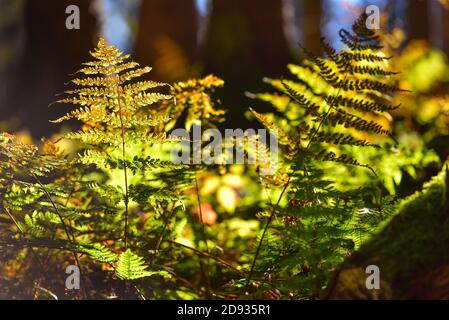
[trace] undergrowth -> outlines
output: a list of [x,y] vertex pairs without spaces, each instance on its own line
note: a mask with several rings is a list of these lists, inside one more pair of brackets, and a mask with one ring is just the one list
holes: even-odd
[[[0,275],[0,298],[145,299],[255,298],[276,299],[304,299],[319,298],[328,286],[334,270],[353,252],[369,240],[374,230],[396,210],[395,182],[404,170],[411,172],[434,160],[433,155],[424,151],[415,157],[410,157],[405,146],[398,144],[393,134],[389,113],[400,107],[389,102],[404,91],[397,86],[396,73],[389,70],[390,57],[383,55],[377,34],[365,27],[366,16],[362,15],[354,24],[352,31],[340,30],[340,38],[346,48],[338,52],[323,38],[321,44],[326,57],[318,57],[303,49],[307,58],[299,65],[288,65],[292,78],[266,79],[276,92],[247,95],[274,106],[274,112],[262,114],[251,108],[249,113],[276,137],[280,147],[278,162],[236,165],[222,163],[204,164],[174,164],[170,157],[182,142],[191,145],[196,143],[170,134],[174,128],[184,127],[189,133],[195,125],[213,129],[224,120],[225,112],[212,93],[225,83],[214,75],[169,85],[144,79],[151,68],[141,66],[101,38],[92,54],[93,60],[84,64],[57,103],[74,107],[66,115],[53,121],[57,123],[72,119],[80,123],[79,129],[67,133],[58,140],[44,140],[39,147],[22,143],[13,135],[3,132],[0,137]],[[75,264],[80,270],[81,290],[65,290],[65,266]],[[254,155],[254,151],[245,140],[245,153]],[[254,158],[267,159],[262,153],[271,151],[263,148]],[[77,151],[70,154],[63,146],[68,144]],[[264,169],[271,169],[272,175],[260,174]]]

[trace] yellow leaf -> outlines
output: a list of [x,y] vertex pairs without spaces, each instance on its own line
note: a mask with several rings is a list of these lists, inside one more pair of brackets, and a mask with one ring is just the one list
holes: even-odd
[[216,176],[212,176],[205,178],[203,183],[200,189],[200,193],[203,195],[208,195],[216,191],[216,190],[220,184],[220,179]]
[[228,186],[223,186],[218,189],[217,195],[217,199],[219,203],[228,213],[232,213],[234,212],[238,202],[238,196],[235,190],[232,188]]
[[225,185],[236,188],[239,188],[243,186],[244,182],[240,175],[232,174],[228,174],[223,177],[223,181]]

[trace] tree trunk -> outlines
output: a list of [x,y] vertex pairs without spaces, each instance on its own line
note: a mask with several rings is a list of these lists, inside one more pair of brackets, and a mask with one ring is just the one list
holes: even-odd
[[[89,51],[93,49],[94,38],[97,34],[97,21],[90,8],[92,1],[86,0],[71,0],[43,1],[27,0],[24,10],[25,36],[23,53],[18,59],[18,66],[15,71],[17,80],[8,93],[7,102],[7,115],[17,117],[21,121],[20,126],[30,130],[32,134],[38,137],[58,130],[57,125],[51,125],[47,122],[68,110],[55,107],[48,109],[48,105],[56,100],[55,95],[66,89],[64,85],[69,79],[69,75],[79,69],[82,62],[89,60]],[[68,5],[77,5],[80,10],[80,30],[74,29],[70,30],[66,28],[66,18],[70,15],[65,13]]]
[[191,68],[197,53],[197,14],[194,0],[147,0],[142,2],[140,13],[140,20],[134,53],[134,59],[141,64],[153,67],[152,78],[161,81],[166,81],[170,82],[184,79],[189,76],[191,72]]
[[207,71],[217,72],[225,69],[227,73],[233,73],[240,77],[243,70],[258,69],[264,74],[272,74],[282,72],[290,58],[283,29],[282,0],[213,0],[210,27],[208,34],[205,55]]
[[286,65],[291,59],[283,29],[282,0],[213,0],[209,29],[206,37],[202,60],[204,64],[204,73],[214,73],[221,77],[225,80],[225,88],[218,90],[222,97],[223,106],[229,107],[227,125],[244,128],[249,125],[254,126],[247,121],[243,114],[251,103],[244,95],[245,90],[255,92],[262,90],[263,84],[262,80],[264,76],[277,77],[286,74]]
[[408,39],[420,39],[429,40],[429,0],[409,0],[408,19]]
[[447,56],[448,55],[449,57],[449,3],[448,3],[443,13],[443,27],[441,33],[442,31],[443,39],[443,49]]
[[321,0],[302,0],[302,14],[300,22],[300,26],[303,34],[304,43],[302,45],[310,51],[320,56],[322,50],[320,41],[321,31],[322,7]]
[[23,25],[25,0],[10,1],[6,0],[0,0],[0,85],[0,111],[2,114],[2,120],[4,120],[5,110],[7,105],[6,101],[8,93],[12,90],[12,84],[17,82],[16,70],[19,64],[18,58],[23,46],[24,29]]

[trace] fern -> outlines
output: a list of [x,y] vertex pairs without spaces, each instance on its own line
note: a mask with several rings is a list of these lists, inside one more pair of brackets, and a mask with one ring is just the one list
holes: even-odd
[[[104,40],[100,39],[98,46],[91,54],[95,61],[88,62],[76,73],[84,75],[71,80],[73,86],[58,103],[69,104],[76,108],[54,122],[76,119],[82,122],[82,130],[66,133],[65,138],[80,142],[81,151],[73,160],[69,160],[49,141],[44,142],[44,152],[39,152],[36,146],[17,143],[12,135],[2,133],[0,137],[0,217],[6,221],[8,227],[1,231],[2,240],[20,246],[27,245],[45,247],[49,250],[67,250],[72,252],[77,264],[86,254],[91,258],[86,264],[96,263],[105,264],[117,270],[117,276],[125,281],[157,274],[167,277],[165,271],[147,271],[137,253],[128,250],[128,245],[138,252],[147,252],[155,247],[157,252],[164,236],[171,236],[171,221],[166,217],[184,206],[181,191],[189,181],[191,170],[184,165],[175,165],[168,159],[173,145],[180,142],[159,128],[169,119],[163,103],[174,98],[171,94],[152,91],[169,85],[150,81],[139,81],[140,77],[150,71],[149,67],[142,68],[113,46],[107,46]],[[139,241],[143,234],[147,242]],[[144,216],[146,221],[143,230],[142,220]]]
[[[293,141],[297,153],[315,149],[319,151],[328,150],[332,145],[377,146],[368,140],[373,140],[373,135],[390,135],[390,131],[377,121],[383,113],[391,111],[399,107],[388,103],[392,93],[403,91],[396,86],[392,77],[396,73],[385,70],[388,58],[379,51],[378,38],[372,30],[365,29],[364,23],[366,16],[362,15],[353,26],[353,34],[343,29],[340,34],[343,43],[347,44],[348,48],[338,53],[322,38],[322,46],[327,58],[316,57],[305,50],[308,58],[302,66],[289,65],[290,71],[297,77],[297,81],[268,79],[267,82],[274,86],[285,97],[280,105],[280,96],[276,94],[260,94],[252,96],[274,103],[280,112],[285,114],[290,125],[289,138],[280,139],[280,143],[289,144]],[[354,161],[348,157],[331,157],[325,159],[359,165]],[[274,116],[270,129],[279,131],[282,126],[275,125],[281,120]],[[253,112],[266,126],[267,118]]]
[[94,245],[86,244],[79,244],[78,246],[78,250],[89,255],[90,257],[96,261],[98,261],[104,263],[113,263],[117,261],[117,255],[109,250],[108,248],[103,245],[99,244],[92,244]]
[[149,271],[144,263],[143,258],[134,253],[128,249],[120,255],[117,263],[117,267],[115,271],[118,277],[123,280],[133,280],[151,276],[158,275],[167,277],[170,275],[165,271]]
[[[73,108],[54,123],[75,120],[81,122],[81,128],[67,133],[63,137],[74,142],[78,155],[64,155],[52,141],[43,141],[43,148],[23,144],[10,134],[0,132],[0,260],[0,287],[6,287],[7,294],[27,285],[27,297],[39,298],[41,292],[60,287],[63,282],[59,266],[74,263],[81,269],[83,285],[87,292],[63,293],[78,298],[101,298],[113,296],[120,291],[121,298],[236,298],[243,294],[255,298],[319,298],[330,282],[330,275],[352,251],[365,247],[374,232],[397,211],[396,185],[401,182],[402,170],[413,176],[415,167],[422,162],[435,162],[436,154],[425,154],[418,148],[414,155],[403,146],[395,147],[388,114],[400,106],[392,103],[392,96],[402,92],[394,81],[396,73],[389,70],[389,58],[382,53],[378,37],[365,27],[366,14],[355,22],[352,31],[340,30],[340,38],[346,48],[338,52],[322,38],[323,57],[315,56],[304,49],[306,59],[299,65],[289,64],[290,77],[264,80],[276,91],[247,95],[271,104],[275,110],[265,114],[250,107],[249,113],[277,138],[281,153],[275,162],[270,148],[259,143],[257,136],[248,136],[238,142],[257,165],[256,170],[241,166],[173,164],[169,157],[180,140],[169,133],[173,129],[183,125],[189,132],[195,124],[211,129],[224,120],[224,111],[212,93],[225,82],[212,75],[170,85],[143,79],[152,68],[141,66],[102,39],[91,53],[93,60],[83,65],[58,103],[69,105]],[[252,212],[265,224],[253,220]],[[16,277],[10,270],[22,272]],[[40,272],[32,272],[36,265]]]
[[218,88],[223,86],[224,82],[223,80],[213,75],[209,75],[201,79],[192,79],[184,82],[180,82],[173,84],[172,93],[175,97],[175,101],[166,101],[162,104],[162,108],[168,112],[172,120],[165,125],[165,130],[169,130],[173,128],[181,117],[185,117],[184,123],[187,130],[190,130],[193,124],[201,125],[207,127],[215,127],[216,124],[223,121],[224,110],[216,108],[216,104],[211,98],[209,93]]
[[[40,237],[50,233],[50,225],[64,225],[64,220],[70,213],[60,210],[59,203],[55,198],[65,196],[68,184],[64,186],[59,185],[57,178],[64,175],[70,177],[70,165],[49,140],[45,142],[44,147],[45,152],[40,152],[36,146],[23,144],[16,141],[15,136],[5,133],[0,133],[0,205],[2,209],[2,214],[8,213],[9,219],[14,223],[16,228],[23,233],[28,233],[36,237]],[[23,222],[14,218],[11,211],[25,213]],[[40,180],[48,180],[44,183]],[[34,212],[27,215],[26,212]]]
[[[365,27],[366,15],[362,15],[353,25],[353,31],[340,30],[340,38],[347,48],[338,53],[322,38],[322,46],[326,58],[315,56],[304,49],[307,58],[302,65],[289,65],[290,72],[298,79],[267,80],[279,93],[252,94],[248,96],[270,102],[278,110],[276,114],[261,114],[251,109],[251,113],[268,129],[276,135],[284,153],[282,168],[290,178],[282,184],[283,190],[276,204],[272,204],[266,227],[272,226],[272,234],[283,244],[277,250],[276,262],[262,258],[274,253],[261,238],[253,257],[253,262],[247,278],[247,290],[253,276],[265,272],[268,268],[279,277],[287,276],[291,279],[286,283],[274,281],[282,290],[293,290],[298,297],[312,297],[318,295],[328,282],[331,270],[361,242],[360,233],[364,240],[375,222],[358,219],[362,209],[379,212],[374,203],[365,203],[366,193],[361,190],[354,192],[337,189],[332,178],[332,165],[325,173],[323,164],[328,162],[367,168],[374,172],[370,165],[363,163],[344,151],[346,145],[355,148],[380,148],[374,141],[380,141],[382,135],[392,137],[390,131],[377,121],[382,115],[399,107],[389,104],[392,94],[402,91],[396,86],[393,77],[395,73],[386,69],[388,58],[382,55],[377,35]],[[384,212],[388,200],[382,199],[377,208]],[[285,190],[287,204],[279,207]],[[274,220],[275,215],[282,220]]]
[[[66,138],[80,141],[86,146],[86,150],[79,157],[78,161],[84,164],[94,164],[99,169],[109,171],[111,176],[121,175],[122,182],[120,187],[116,188],[116,192],[121,193],[124,207],[124,244],[126,249],[128,242],[130,206],[130,201],[140,200],[142,196],[137,196],[129,191],[137,181],[148,189],[154,188],[148,183],[144,184],[148,177],[155,174],[153,169],[158,168],[167,170],[174,167],[167,161],[162,161],[151,154],[161,145],[178,141],[158,132],[157,125],[166,122],[168,118],[163,112],[153,115],[149,109],[164,100],[172,99],[171,95],[150,91],[157,88],[169,85],[151,81],[135,81],[152,69],[148,67],[140,67],[137,62],[129,61],[129,55],[125,55],[113,46],[107,46],[104,39],[100,39],[98,46],[91,54],[96,60],[84,63],[85,67],[77,72],[84,74],[85,78],[76,78],[71,82],[79,88],[66,91],[69,96],[57,102],[81,106],[54,122],[59,122],[75,118],[83,122],[83,130],[67,133]],[[146,194],[151,197],[151,192]]]

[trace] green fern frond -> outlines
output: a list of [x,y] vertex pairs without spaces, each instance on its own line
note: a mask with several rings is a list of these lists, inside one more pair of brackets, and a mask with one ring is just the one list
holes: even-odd
[[[367,207],[362,200],[364,192],[353,193],[339,188],[332,177],[336,174],[333,170],[339,166],[358,167],[366,168],[376,175],[371,166],[360,161],[351,153],[346,153],[348,149],[379,148],[376,142],[383,136],[391,136],[390,129],[378,120],[399,106],[390,104],[391,96],[402,91],[393,78],[396,73],[388,69],[388,58],[381,51],[378,36],[371,30],[365,30],[366,16],[361,16],[353,26],[353,31],[340,30],[341,42],[348,47],[338,52],[324,39],[320,39],[325,57],[318,57],[304,49],[306,59],[302,65],[287,65],[294,79],[265,79],[277,92],[248,96],[270,102],[277,110],[278,114],[260,114],[250,109],[253,116],[270,131],[277,131],[279,144],[289,151],[283,153],[281,169],[289,176],[282,185],[274,184],[286,191],[287,204],[282,205],[283,191],[269,216],[281,218],[276,220],[268,220],[267,227],[271,225],[270,242],[263,238],[259,242],[261,247],[260,258],[253,258],[261,265],[253,270],[262,274],[263,270],[282,273],[289,279],[298,281],[308,288],[322,288],[331,274],[320,270],[333,268],[367,236],[375,223],[363,221],[354,222],[359,210]],[[278,284],[288,291],[289,284]],[[365,210],[373,211],[376,206],[372,205]],[[313,289],[306,296],[314,295]],[[273,251],[280,254],[273,257]],[[301,267],[298,272],[298,263]]]
[[149,271],[147,266],[144,261],[143,258],[134,253],[129,249],[120,255],[115,272],[118,277],[123,280],[134,280],[151,276],[156,275],[167,277],[170,275],[165,271]]
[[112,252],[106,247],[100,244],[81,244],[81,242],[78,246],[78,250],[81,252],[88,254],[91,258],[102,263],[115,263],[118,259],[118,255]]

